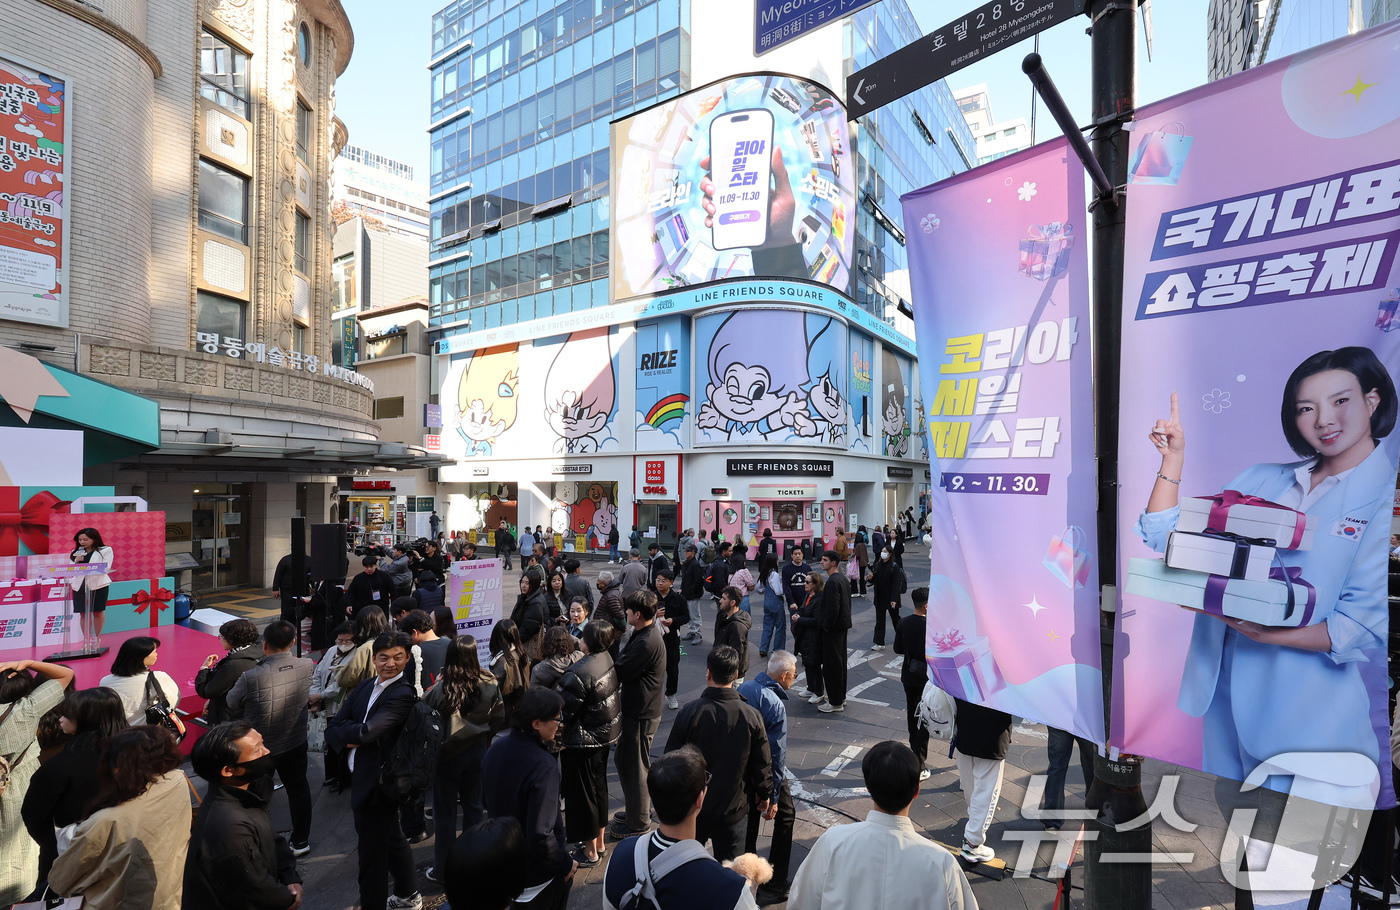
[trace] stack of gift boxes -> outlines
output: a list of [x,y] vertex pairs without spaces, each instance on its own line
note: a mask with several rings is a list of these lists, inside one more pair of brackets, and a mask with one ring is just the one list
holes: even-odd
[[1301,627],[1312,623],[1316,602],[1315,591],[1295,567],[1282,566],[1275,550],[1310,550],[1315,520],[1304,513],[1255,497],[1228,490],[1212,496],[1183,499],[1176,529],[1169,536],[1164,559],[1130,558],[1126,592],[1221,616],[1247,620],[1267,626]]

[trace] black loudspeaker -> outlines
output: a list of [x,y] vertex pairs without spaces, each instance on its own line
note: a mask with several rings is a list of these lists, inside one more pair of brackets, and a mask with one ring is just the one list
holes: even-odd
[[316,524],[311,526],[311,542],[309,564],[312,581],[334,580],[343,581],[348,574],[347,531],[345,524],[336,523],[332,524]]

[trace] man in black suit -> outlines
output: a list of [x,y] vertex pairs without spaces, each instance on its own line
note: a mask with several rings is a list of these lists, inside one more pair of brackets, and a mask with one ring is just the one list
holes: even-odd
[[[354,689],[326,729],[326,744],[337,750],[348,750],[352,776],[351,802],[358,839],[360,905],[368,910],[419,910],[422,906],[412,854],[399,820],[399,806],[383,797],[377,787],[382,765],[402,729],[417,697],[414,688],[405,676],[411,645],[408,634],[388,631],[374,640],[373,657],[376,676],[363,681]],[[388,874],[393,873],[394,896],[388,894]]]

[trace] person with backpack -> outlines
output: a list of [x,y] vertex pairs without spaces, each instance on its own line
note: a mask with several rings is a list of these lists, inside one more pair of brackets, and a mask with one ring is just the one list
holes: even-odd
[[637,526],[634,525],[629,535],[629,544],[631,549],[639,553],[641,548],[642,536]]
[[731,566],[729,561],[732,550],[732,545],[720,539],[715,548],[715,555],[709,566],[705,582],[705,589],[710,594],[718,610],[718,603],[721,593],[730,583]]
[[987,833],[993,821],[1000,795],[1013,718],[1010,714],[955,698],[956,712],[956,732],[953,742],[960,783],[968,816],[960,855],[970,863],[978,863],[995,858],[995,851],[987,843]]
[[431,615],[435,609],[444,605],[445,601],[445,592],[437,575],[430,571],[423,571],[418,578],[418,587],[412,594],[418,609]]
[[929,591],[927,587],[918,587],[911,594],[914,612],[896,623],[893,647],[895,653],[903,656],[900,679],[906,696],[906,708],[909,744],[920,764],[920,782],[931,776],[926,766],[930,731],[919,722],[918,709],[928,677],[928,668],[925,657],[925,641],[927,606]]
[[616,846],[604,877],[603,910],[755,910],[758,906],[746,878],[716,861],[696,839],[697,820],[706,800],[709,773],[705,759],[694,745],[685,745],[658,758],[648,772],[647,785],[654,798],[660,828],[649,834],[627,838]]
[[567,903],[571,884],[578,867],[568,851],[560,805],[561,772],[559,763],[548,747],[558,735],[564,701],[557,691],[534,686],[523,695],[511,718],[511,733],[496,740],[489,748],[482,765],[482,777],[488,815],[492,818],[514,818],[522,826],[527,844],[526,887],[513,901],[513,906],[535,910],[563,910]]
[[425,695],[424,702],[439,713],[447,727],[448,737],[439,753],[433,777],[434,805],[434,865],[425,872],[430,881],[444,882],[452,845],[457,836],[457,808],[461,806],[463,831],[487,819],[482,787],[482,765],[492,737],[505,726],[505,710],[495,676],[479,667],[477,640],[469,634],[450,640],[440,681]]
[[[373,643],[374,678],[361,681],[329,723],[325,735],[328,746],[348,751],[352,778],[351,804],[357,838],[359,897],[361,907],[391,910],[421,910],[422,904],[413,857],[400,823],[400,805],[380,789],[380,780],[391,752],[405,729],[418,697],[405,674],[412,642],[403,632],[384,632]],[[394,882],[394,895],[390,897],[388,883],[391,874]]]
[[893,560],[891,549],[887,547],[879,551],[875,565],[869,574],[872,585],[872,598],[876,619],[872,651],[885,651],[886,629],[886,614],[896,632],[900,623],[901,595],[905,586],[905,576],[902,568]]

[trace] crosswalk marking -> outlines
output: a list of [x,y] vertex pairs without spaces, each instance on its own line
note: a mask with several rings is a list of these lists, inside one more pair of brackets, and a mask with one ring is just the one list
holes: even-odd
[[859,756],[862,750],[861,746],[852,745],[846,747],[837,758],[833,759],[823,770],[821,774],[828,777],[837,777],[855,758]]

